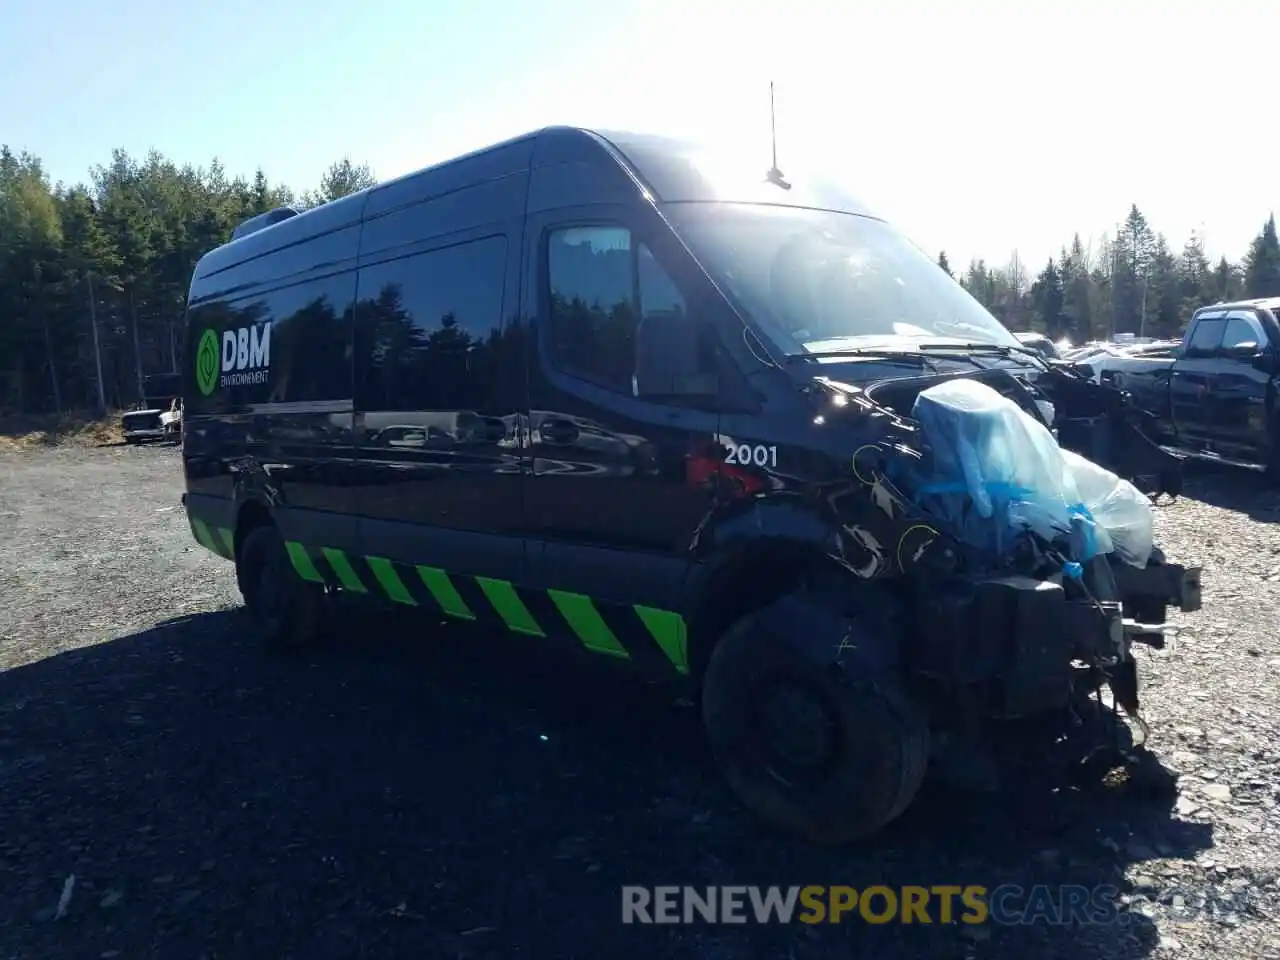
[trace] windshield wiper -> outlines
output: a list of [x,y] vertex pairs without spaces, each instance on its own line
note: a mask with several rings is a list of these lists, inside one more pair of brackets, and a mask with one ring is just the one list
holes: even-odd
[[[975,343],[922,343],[908,349],[867,347],[854,347],[837,350],[795,353],[784,355],[784,361],[790,363],[799,360],[847,357],[863,357],[888,360],[916,360],[936,371],[935,359],[937,355],[950,352],[959,359],[966,360],[976,366],[986,368],[969,354],[997,353],[1006,357],[1009,351],[1021,348],[1010,348],[997,344]],[[1025,348],[1030,354],[1040,357],[1035,351]]]
[[938,343],[917,345],[919,350],[940,353],[949,351],[999,355],[1007,357],[1014,353],[1027,356],[1036,362],[1039,367],[1046,372],[1057,371],[1081,379],[1091,379],[1088,375],[1077,369],[1075,361],[1047,357],[1034,348],[1020,345],[1015,346],[980,342],[967,342],[962,344],[950,344]]
[[915,343],[911,349],[868,347],[853,347],[836,350],[794,353],[785,355],[783,359],[788,364],[801,360],[816,360],[825,358],[860,357],[882,360],[915,360],[936,371],[933,361],[940,355],[951,354],[956,358],[966,360],[975,366],[986,369],[973,355],[993,355],[1007,358],[1014,354],[1024,355],[1036,361],[1043,370],[1053,369],[1054,365],[1038,351],[1030,347],[971,341],[952,343]]
[[1007,357],[1014,353],[1030,357],[1047,369],[1051,365],[1043,354],[1031,347],[979,342],[964,342],[960,343],[919,343],[916,348],[923,352],[943,353],[948,352],[994,354]]
[[918,361],[922,366],[933,367],[934,358],[916,350],[906,350],[886,348],[862,347],[852,347],[836,350],[792,353],[784,355],[784,362],[788,364],[803,360],[816,360],[828,358],[855,357],[864,357],[869,359]]

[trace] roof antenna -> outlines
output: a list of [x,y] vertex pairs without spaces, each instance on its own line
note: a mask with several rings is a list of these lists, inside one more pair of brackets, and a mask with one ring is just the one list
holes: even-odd
[[783,178],[782,172],[778,169],[777,158],[776,118],[774,104],[774,83],[770,80],[770,109],[772,156],[772,166],[766,173],[765,178],[766,182],[772,183],[786,190],[791,189],[791,185]]

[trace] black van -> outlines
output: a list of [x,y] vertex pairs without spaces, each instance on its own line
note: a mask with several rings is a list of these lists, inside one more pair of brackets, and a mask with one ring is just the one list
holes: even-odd
[[691,146],[655,137],[550,127],[298,214],[282,209],[241,224],[232,240],[199,260],[189,292],[183,449],[188,519],[198,542],[234,562],[246,605],[271,640],[300,644],[321,626],[326,602],[344,592],[522,633],[554,655],[587,652],[690,685],[716,758],[737,796],[768,822],[820,842],[870,834],[906,808],[922,779],[936,733],[980,717],[1051,713],[1109,683],[1128,711],[1138,708],[1132,640],[1160,643],[1166,607],[1198,608],[1198,571],[1166,562],[1157,549],[1144,569],[1096,556],[1068,577],[1072,544],[1023,538],[1014,554],[995,556],[919,505],[908,479],[928,472],[932,450],[910,411],[920,390],[954,377],[976,377],[1150,492],[1176,489],[1179,465],[1148,440],[1123,397],[1027,350],[927,256],[849,197],[818,183],[731,174]]

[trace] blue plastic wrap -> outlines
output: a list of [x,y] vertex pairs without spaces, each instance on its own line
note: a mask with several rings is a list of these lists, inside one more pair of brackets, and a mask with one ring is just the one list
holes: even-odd
[[921,391],[912,411],[932,447],[935,475],[918,488],[923,507],[949,524],[962,540],[1003,555],[1027,529],[1051,542],[1067,535],[1074,561],[1085,561],[1098,554],[1115,553],[1126,562],[1144,565],[1151,551],[1153,519],[1150,502],[1126,480],[1062,448],[1046,426],[984,383],[963,377]]

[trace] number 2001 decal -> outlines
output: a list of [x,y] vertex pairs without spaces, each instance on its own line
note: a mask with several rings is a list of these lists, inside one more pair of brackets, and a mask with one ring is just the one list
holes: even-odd
[[740,444],[727,447],[725,462],[729,464],[734,464],[747,466],[754,465],[760,467],[770,466],[777,467],[777,446]]

